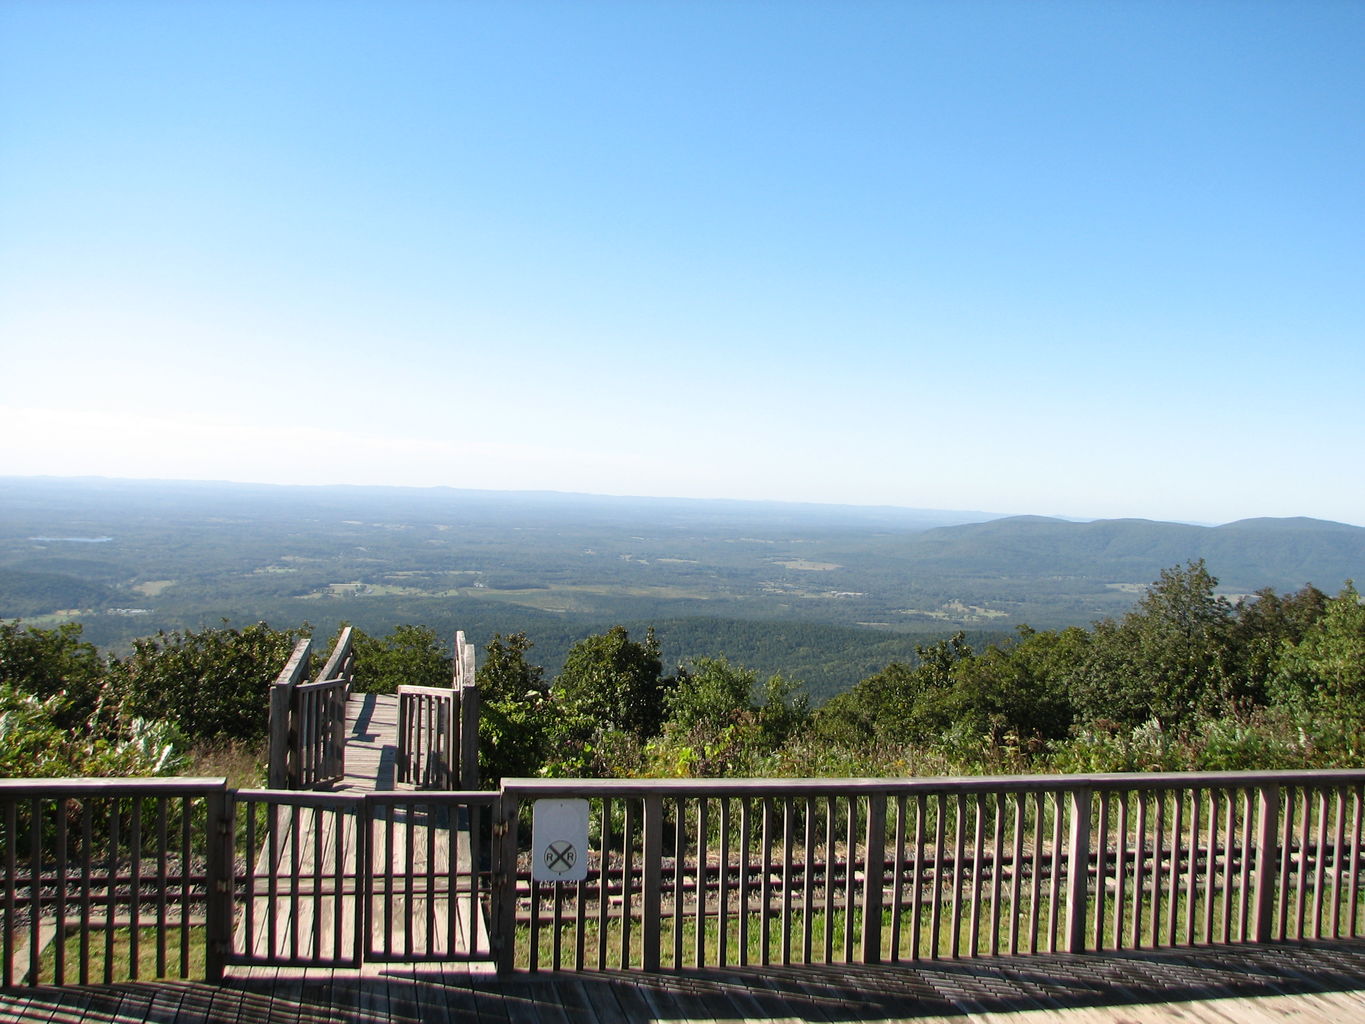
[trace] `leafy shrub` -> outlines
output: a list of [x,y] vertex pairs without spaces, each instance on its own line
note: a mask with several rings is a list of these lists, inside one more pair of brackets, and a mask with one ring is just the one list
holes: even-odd
[[125,701],[125,708],[132,716],[169,718],[190,740],[261,740],[268,728],[268,688],[284,666],[301,630],[275,631],[263,622],[243,629],[208,629],[198,632],[163,632],[134,642],[134,653],[110,667]]

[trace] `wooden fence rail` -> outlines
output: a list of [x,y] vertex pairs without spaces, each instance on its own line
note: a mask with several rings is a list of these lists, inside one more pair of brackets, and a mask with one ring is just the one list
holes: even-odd
[[308,682],[311,640],[305,638],[298,641],[288,662],[270,688],[269,703],[269,785],[277,789],[312,789],[335,782],[345,775],[345,710],[354,676],[355,658],[352,650],[352,627],[346,627],[340,634],[323,668],[314,681]]
[[516,892],[499,902],[498,936],[516,936],[501,949],[501,966],[525,963],[532,969],[656,968],[757,963],[868,962],[1354,936],[1360,934],[1362,890],[1359,884],[1363,771],[1330,772],[1141,774],[914,780],[508,780],[505,784],[505,860],[520,843],[517,831],[520,807],[539,799],[584,798],[591,805],[590,876],[581,883],[533,883],[524,872],[507,882]]
[[[0,924],[0,981],[6,988],[19,983],[109,982],[115,977],[220,975],[221,967],[212,950],[230,931],[230,912],[216,883],[228,869],[216,824],[225,821],[228,793],[223,779],[146,779],[64,780],[0,780],[0,853],[3,857],[3,920]],[[192,945],[211,948],[203,964],[195,963],[190,952],[195,931],[208,938]]]
[[[228,789],[223,779],[0,780],[0,980],[5,986],[159,976],[218,978],[228,964],[356,965],[370,960],[495,959],[501,969],[683,969],[696,965],[866,962],[1355,937],[1365,929],[1360,881],[1365,770],[1321,772],[1139,774],[941,779],[695,780],[507,780],[499,792],[399,792],[356,794]],[[526,821],[536,800],[584,798],[591,812],[585,881],[532,882]]]
[[456,632],[452,686],[448,688],[401,684],[398,689],[398,737],[396,767],[398,781],[408,783],[423,789],[459,789],[470,791],[478,789],[478,725],[481,708],[476,678],[474,647],[466,642],[464,632]]

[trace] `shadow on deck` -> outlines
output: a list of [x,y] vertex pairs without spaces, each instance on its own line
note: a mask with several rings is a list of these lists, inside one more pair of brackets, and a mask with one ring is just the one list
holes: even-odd
[[0,995],[0,1017],[20,1022],[149,1020],[171,1024],[227,1020],[249,1023],[281,1020],[342,1022],[531,1021],[581,1022],[762,1020],[813,1021],[963,1021],[1025,1012],[1030,1020],[1136,1021],[1174,1019],[1217,1022],[1285,1019],[1340,1022],[1365,1019],[1365,942],[1349,941],[1153,952],[1037,956],[891,965],[819,965],[784,968],[736,968],[650,974],[611,971],[498,978],[475,967],[395,967],[378,971],[280,971],[276,976],[233,979],[220,986],[183,982],[37,989]]

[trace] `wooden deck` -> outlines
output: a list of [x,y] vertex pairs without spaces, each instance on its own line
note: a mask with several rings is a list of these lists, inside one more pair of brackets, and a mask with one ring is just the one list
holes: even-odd
[[220,986],[183,982],[33,989],[0,993],[0,1020],[20,1022],[98,1022],[153,1021],[171,1024],[286,1022],[529,1022],[600,1024],[649,1021],[692,1022],[751,1021],[818,1022],[1036,1022],[1135,1024],[1178,1021],[1194,1024],[1264,1024],[1287,1021],[1344,1024],[1365,1019],[1365,941],[1351,941],[1096,955],[1051,955],[883,966],[840,965],[644,974],[614,971],[511,976],[499,979],[480,966],[432,965],[417,968],[373,965],[361,971],[277,970],[266,976],[232,977]]
[[345,773],[341,782],[334,787],[334,791],[359,793],[413,788],[397,782],[396,763],[398,723],[398,697],[393,694],[361,694],[349,696],[346,708],[346,738]]
[[[458,881],[471,873],[470,836],[451,807],[397,803],[379,809],[372,823],[334,806],[271,807],[267,839],[261,840],[250,883],[251,905],[239,916],[235,948],[260,963],[229,967],[229,977],[269,979],[283,969],[267,961],[352,960],[366,952],[390,961],[420,961],[491,948],[484,915]],[[374,793],[412,793],[413,799],[423,799],[412,785],[398,782],[395,771],[398,701],[395,695],[356,694],[347,700],[345,775],[327,793],[352,797]],[[358,880],[361,873],[371,875],[376,890],[368,934],[356,934],[364,918]],[[361,830],[371,829],[367,846],[358,849]]]

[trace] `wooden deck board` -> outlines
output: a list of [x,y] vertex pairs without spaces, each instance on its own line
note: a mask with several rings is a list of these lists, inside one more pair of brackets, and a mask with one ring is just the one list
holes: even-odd
[[398,724],[398,697],[394,694],[354,694],[347,700],[345,772],[342,781],[334,788],[338,792],[359,792],[388,791],[406,787],[396,783],[397,728]]
[[1286,1021],[1329,1024],[1365,1019],[1365,940],[1329,943],[1097,955],[983,958],[959,964],[838,965],[772,969],[720,969],[652,974],[610,970],[495,978],[476,964],[383,965],[379,972],[286,970],[235,977],[218,987],[188,982],[27,989],[0,993],[0,1019],[26,1024],[97,1024],[148,1019],[170,1024],[296,1022],[403,1024],[431,1021],[485,1024],[504,1022],[599,1024],[641,1020],[837,1022],[908,1020],[920,1024],[1120,1024],[1266,1024]]

